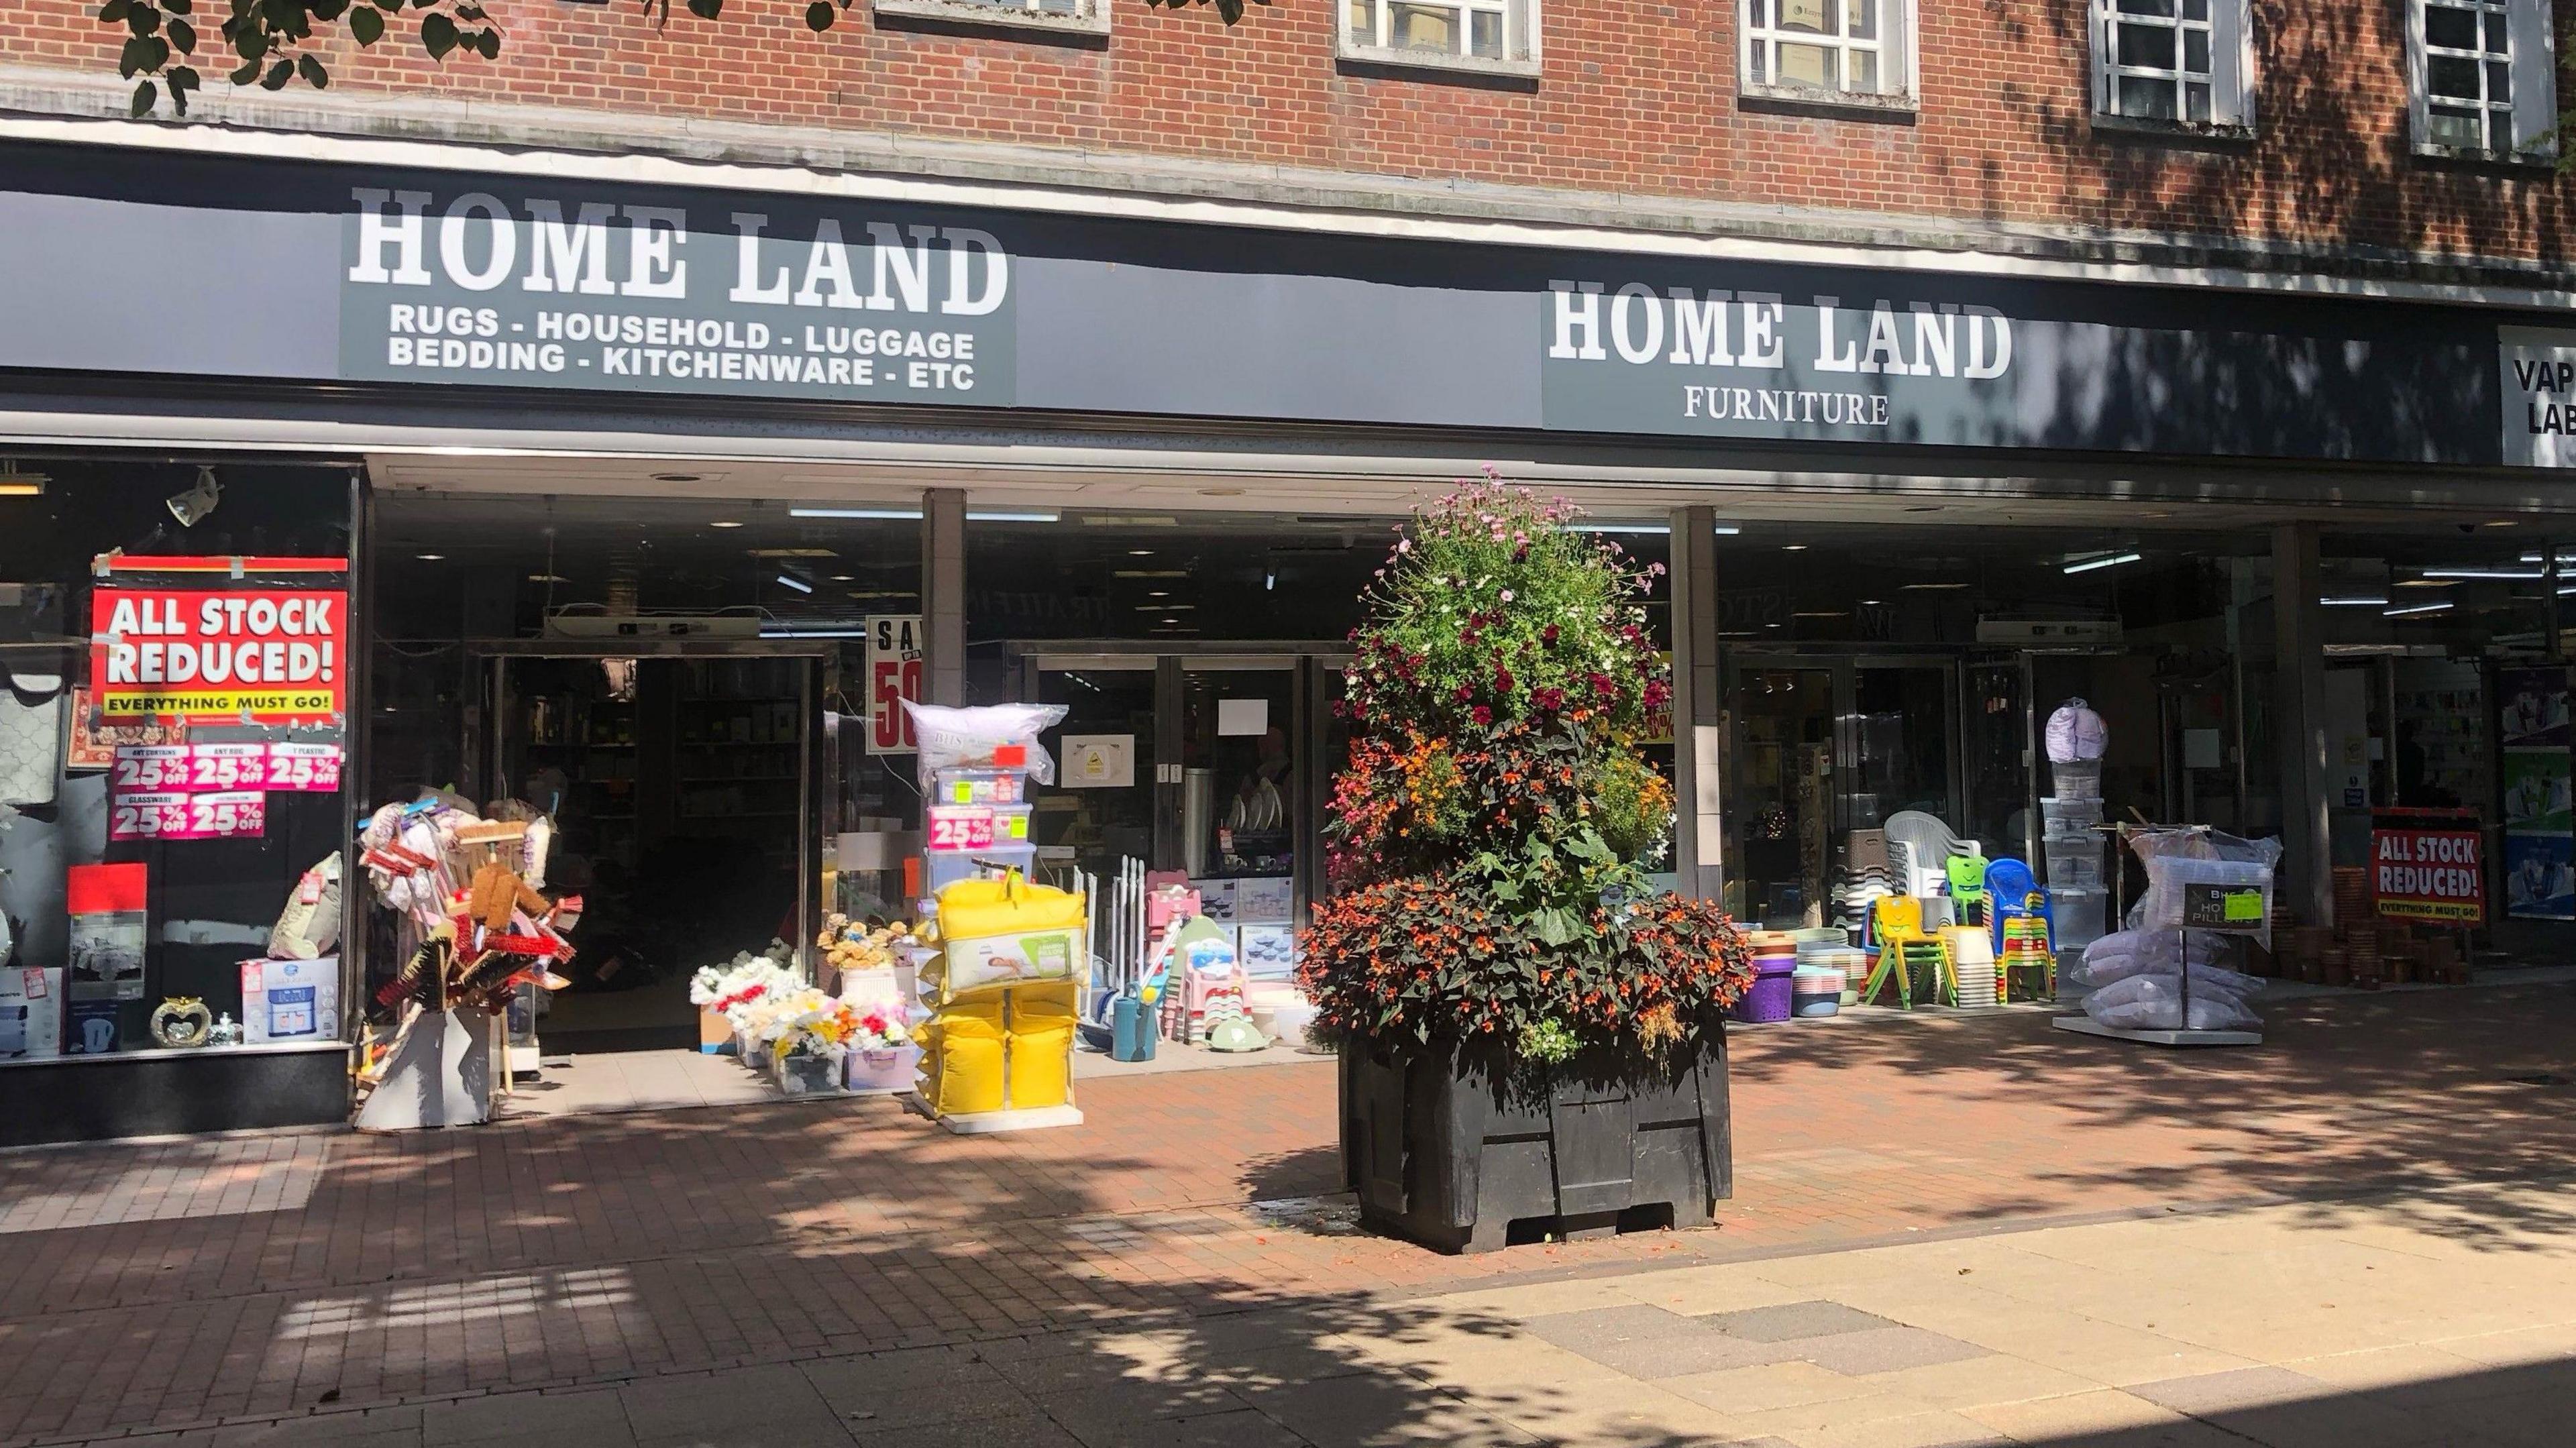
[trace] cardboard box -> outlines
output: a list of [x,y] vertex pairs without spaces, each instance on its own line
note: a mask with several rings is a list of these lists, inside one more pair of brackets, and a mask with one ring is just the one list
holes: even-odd
[[339,992],[340,963],[335,955],[311,960],[254,960],[241,963],[244,1043],[255,1044],[296,1041],[327,1041],[340,1039]]

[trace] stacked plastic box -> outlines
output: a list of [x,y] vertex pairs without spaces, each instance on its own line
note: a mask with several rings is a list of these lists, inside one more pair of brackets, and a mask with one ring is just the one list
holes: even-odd
[[2106,837],[2098,828],[2104,817],[2099,760],[2051,764],[2057,795],[2041,800],[2043,823],[2042,846],[2051,907],[2054,944],[2061,954],[2080,953],[2083,947],[2106,934],[2109,894],[2105,877]]

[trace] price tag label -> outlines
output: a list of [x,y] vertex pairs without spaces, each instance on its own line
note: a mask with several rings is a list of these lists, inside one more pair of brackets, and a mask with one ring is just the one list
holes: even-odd
[[111,800],[109,838],[118,841],[159,839],[186,830],[189,796],[183,793],[118,793]]
[[994,838],[994,819],[992,810],[974,807],[933,806],[929,812],[926,848],[930,851],[948,853],[974,851],[991,848]]
[[120,745],[115,748],[111,779],[113,791],[120,794],[185,790],[190,774],[190,747],[183,744],[162,745]]
[[268,772],[268,746],[258,743],[200,743],[190,745],[189,789],[199,792],[220,792],[265,788]]
[[306,743],[274,743],[266,746],[266,788],[273,791],[308,792],[333,792],[340,787],[342,756],[338,745]]
[[119,795],[111,801],[109,834],[112,840],[165,840],[176,841],[261,837],[265,829],[265,795],[255,792],[195,794],[169,793]]

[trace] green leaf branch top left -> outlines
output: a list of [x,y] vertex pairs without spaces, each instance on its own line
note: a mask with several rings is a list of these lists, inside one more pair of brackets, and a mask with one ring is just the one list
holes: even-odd
[[[501,27],[478,0],[223,0],[229,11],[220,26],[226,80],[278,92],[299,79],[319,91],[332,83],[328,64],[310,49],[318,32],[338,24],[362,48],[372,48],[389,35],[411,34],[430,60],[443,63],[452,55],[497,61],[502,49]],[[166,97],[174,114],[183,118],[201,81],[195,0],[103,0],[97,11],[98,23],[124,32],[118,56],[119,76],[135,82],[129,113],[138,119],[156,113]],[[818,33],[831,29],[853,0],[784,0],[801,6],[805,26]],[[684,0],[685,11],[702,21],[720,20],[727,0]],[[638,0],[657,30],[670,20],[671,0]],[[1243,15],[1243,0],[1213,0],[1220,17],[1230,26]],[[1146,0],[1146,4],[1175,9],[1211,0]]]

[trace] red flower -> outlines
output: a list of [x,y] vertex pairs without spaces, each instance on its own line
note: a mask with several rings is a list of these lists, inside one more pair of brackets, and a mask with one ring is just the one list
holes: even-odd
[[1476,724],[1480,726],[1489,726],[1493,721],[1493,715],[1491,709],[1484,705],[1477,705],[1471,711],[1471,716]]

